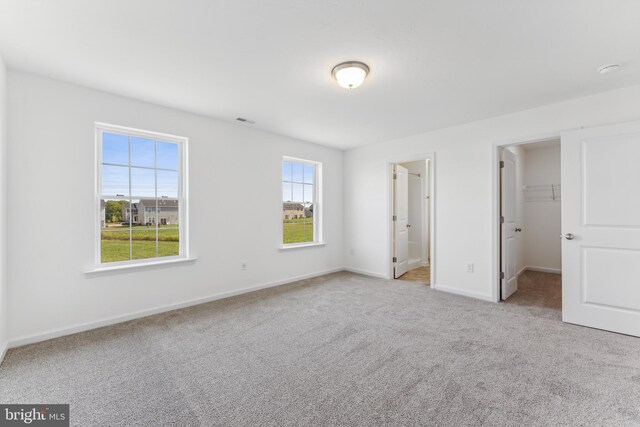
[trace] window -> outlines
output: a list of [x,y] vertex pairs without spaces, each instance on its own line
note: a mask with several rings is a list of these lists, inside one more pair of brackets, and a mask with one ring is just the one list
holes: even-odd
[[301,245],[313,243],[322,243],[321,233],[320,188],[321,163],[284,157],[282,164],[282,194],[283,210],[282,214],[283,228],[283,245]]
[[186,233],[185,160],[186,138],[172,136],[108,125],[98,124],[96,129],[98,149],[97,197],[100,210],[96,251],[97,264],[133,264],[166,259],[187,257]]

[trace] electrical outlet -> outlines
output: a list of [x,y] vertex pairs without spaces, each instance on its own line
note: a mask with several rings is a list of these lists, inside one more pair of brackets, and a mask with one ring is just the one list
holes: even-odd
[[246,262],[242,262],[241,265],[241,270],[243,270],[243,271],[247,269],[247,265]]
[[466,266],[466,272],[471,273],[475,272],[474,271],[474,264],[472,263],[467,263]]

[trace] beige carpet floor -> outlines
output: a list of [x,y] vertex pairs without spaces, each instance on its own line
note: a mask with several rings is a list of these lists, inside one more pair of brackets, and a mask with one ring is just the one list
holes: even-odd
[[529,271],[525,271],[518,279],[518,290],[509,298],[504,302],[511,305],[519,306],[534,316],[543,317],[560,320],[562,319],[562,276],[559,274]]
[[419,283],[375,279],[348,273],[339,273],[10,350],[0,370],[0,403],[70,403],[72,426],[372,426],[380,425],[435,426],[640,426],[640,339],[567,324],[519,304],[495,304],[436,291]]

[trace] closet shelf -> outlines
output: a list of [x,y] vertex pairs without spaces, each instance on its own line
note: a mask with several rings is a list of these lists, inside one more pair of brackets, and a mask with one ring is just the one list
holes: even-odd
[[527,185],[523,187],[523,189],[525,196],[525,202],[559,201],[561,200],[561,184],[544,184],[542,185]]

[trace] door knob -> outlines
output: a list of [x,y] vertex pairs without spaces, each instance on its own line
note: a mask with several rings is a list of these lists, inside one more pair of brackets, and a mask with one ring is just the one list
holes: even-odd
[[561,238],[565,238],[567,240],[572,240],[576,237],[573,234],[569,233],[565,234],[561,234],[560,236]]
[[515,232],[522,232],[522,228],[518,227],[516,229],[515,227]]

